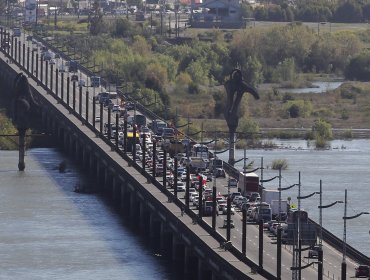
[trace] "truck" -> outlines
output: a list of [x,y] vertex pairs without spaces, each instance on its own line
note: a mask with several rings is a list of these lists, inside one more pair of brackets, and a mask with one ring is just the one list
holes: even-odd
[[251,216],[253,221],[258,222],[262,219],[264,223],[265,222],[271,221],[272,217],[272,213],[270,205],[266,203],[262,202],[262,203],[257,204],[252,210]]
[[277,190],[273,190],[263,189],[262,191],[262,195],[261,197],[262,201],[267,203],[271,205],[271,202],[274,200],[279,200],[279,191]]
[[[279,200],[272,200],[270,204],[270,205],[272,212],[272,219],[274,220],[278,220],[279,216]],[[280,203],[281,203],[280,210],[281,216],[281,220],[285,220],[286,217],[289,209],[289,205],[287,200],[281,200]]]
[[197,157],[191,157],[189,162],[190,172],[192,173],[200,171],[204,171],[206,169],[207,165],[203,158]]
[[243,196],[248,196],[253,192],[260,192],[259,183],[259,176],[255,173],[254,172],[246,173],[240,172],[239,174],[238,187],[240,190]]

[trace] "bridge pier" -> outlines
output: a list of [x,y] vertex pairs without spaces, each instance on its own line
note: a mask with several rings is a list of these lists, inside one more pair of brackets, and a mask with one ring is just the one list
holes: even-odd
[[178,236],[174,234],[172,234],[172,248],[171,259],[175,266],[178,271],[184,271],[184,263],[185,247]]
[[193,251],[190,247],[186,246],[185,245],[184,264],[184,274],[186,279],[196,279],[198,275],[198,258],[194,255]]
[[169,258],[172,251],[172,243],[173,233],[172,235],[167,225],[162,221],[161,220],[160,227],[160,248],[162,255],[169,256]]
[[155,213],[151,213],[150,215],[149,228],[149,232],[150,242],[155,249],[159,251],[160,249],[160,240],[161,226],[161,222]]
[[119,178],[115,177],[113,177],[112,180],[112,191],[111,195],[114,206],[119,206],[120,204],[120,182]]

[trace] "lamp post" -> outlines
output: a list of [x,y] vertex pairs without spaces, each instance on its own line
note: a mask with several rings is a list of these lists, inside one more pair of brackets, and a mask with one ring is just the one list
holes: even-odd
[[347,189],[345,189],[344,214],[343,219],[344,223],[343,238],[343,258],[341,266],[341,278],[342,280],[346,280],[346,270],[347,266],[346,263],[346,221],[352,219],[354,219],[364,214],[369,214],[369,212],[362,212],[353,216],[346,216],[347,214]]
[[319,210],[319,222],[320,226],[319,243],[318,262],[318,280],[322,280],[323,278],[323,259],[322,240],[322,209],[331,207],[338,203],[343,203],[343,201],[336,201],[330,204],[326,205],[322,205],[322,180],[320,180],[320,205],[318,206]]

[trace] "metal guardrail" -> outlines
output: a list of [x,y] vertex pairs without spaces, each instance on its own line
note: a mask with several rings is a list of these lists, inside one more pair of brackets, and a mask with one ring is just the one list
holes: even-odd
[[[327,230],[323,227],[323,240],[331,245],[339,251],[343,250],[343,241]],[[370,259],[365,255],[358,251],[354,248],[347,244],[346,245],[347,256],[361,263],[366,264],[370,262]],[[162,119],[154,113],[146,108],[140,103],[136,102],[137,109],[147,117],[151,119]],[[42,38],[36,35],[35,38],[66,60],[71,60],[71,58],[65,55]],[[214,237],[219,241],[225,241],[225,238],[212,230],[211,226],[202,220],[198,222]],[[239,171],[234,167],[226,162],[224,162],[224,169],[229,175],[237,179],[239,178]],[[172,197],[178,206],[185,206],[178,200],[174,199],[174,196],[156,180],[153,180],[153,184],[163,191],[167,196]],[[245,258],[235,247],[231,247],[231,251],[240,258],[244,259],[247,264],[254,268],[258,265]],[[93,76],[96,74],[82,65],[78,64],[78,69],[88,75]],[[135,100],[121,91],[117,91],[119,95],[127,100],[133,101]],[[120,153],[125,159],[129,161],[140,171],[141,167],[128,157]],[[188,215],[197,220],[197,215],[193,211],[189,211]],[[269,272],[263,271],[261,274],[268,277],[274,278]],[[316,230],[319,231],[320,227],[317,223],[312,220],[309,221],[316,225]],[[101,80],[102,85],[108,85],[107,81]],[[109,140],[105,137],[102,137],[104,141],[111,144]]]

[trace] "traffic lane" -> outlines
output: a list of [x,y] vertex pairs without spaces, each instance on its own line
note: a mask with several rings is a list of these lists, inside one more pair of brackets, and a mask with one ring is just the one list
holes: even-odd
[[[277,251],[276,240],[271,239],[264,230],[263,239],[263,265],[264,269],[274,275],[276,275],[277,263]],[[259,229],[257,225],[247,224],[247,233],[246,254],[248,258],[258,265],[259,262]],[[282,246],[282,279],[287,279],[291,278],[292,273],[291,269],[293,256],[292,253],[292,246]],[[241,226],[242,222],[241,217],[233,217],[235,228],[231,229],[231,240],[234,246],[241,251],[242,237]],[[315,279],[317,276],[317,271],[312,268],[308,268],[302,271],[302,279]],[[216,231],[220,232],[223,236],[226,236],[226,228],[218,227]],[[211,223],[211,217],[205,217],[206,223]],[[303,265],[307,262],[302,258],[302,263]],[[217,223],[221,225],[221,220]]]

